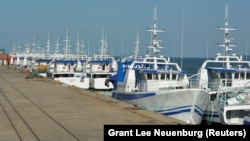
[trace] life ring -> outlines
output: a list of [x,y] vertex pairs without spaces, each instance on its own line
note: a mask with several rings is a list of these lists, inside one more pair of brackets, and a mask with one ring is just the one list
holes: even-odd
[[107,78],[105,81],[105,86],[109,87],[109,80]]

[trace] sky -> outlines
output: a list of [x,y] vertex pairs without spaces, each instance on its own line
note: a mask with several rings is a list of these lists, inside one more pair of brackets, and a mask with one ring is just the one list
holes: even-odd
[[26,43],[30,44],[34,42],[42,48],[47,47],[47,40],[50,39],[50,45],[53,49],[58,38],[61,49],[65,47],[66,30],[68,32],[68,36],[71,42],[72,50],[76,47],[77,35],[79,36],[85,46],[85,52],[89,55],[97,54],[101,44],[100,41],[103,30],[107,38],[108,46],[108,54],[116,56],[122,56],[132,54],[135,47],[135,42],[138,32],[140,41],[139,48],[139,54],[145,55],[149,49],[144,46],[151,43],[151,33],[145,30],[152,27],[154,7],[157,9],[157,20],[159,29],[163,29],[166,31],[158,34],[158,38],[162,41],[161,43],[164,47],[159,54],[168,57],[213,57],[218,53],[222,53],[222,48],[217,46],[217,43],[223,43],[224,31],[217,29],[218,26],[224,27],[225,15],[225,4],[229,6],[228,14],[230,27],[237,27],[237,31],[231,31],[230,35],[237,46],[231,52],[241,55],[246,55],[250,54],[250,22],[250,15],[249,0],[0,0],[0,49],[5,49],[6,54],[12,52],[13,48],[20,45],[23,50]]

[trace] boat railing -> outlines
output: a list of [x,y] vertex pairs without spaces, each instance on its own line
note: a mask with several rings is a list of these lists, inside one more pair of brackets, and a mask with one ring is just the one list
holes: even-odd
[[192,88],[201,88],[199,84],[199,81],[196,79],[189,79],[189,86],[187,87]]
[[210,90],[212,91],[216,91],[220,88],[224,88],[222,87],[227,88],[225,87],[230,88],[239,88],[246,87],[250,87],[250,81],[235,81],[231,79],[221,79],[220,81],[214,82],[209,82],[208,84],[208,88],[212,89]]

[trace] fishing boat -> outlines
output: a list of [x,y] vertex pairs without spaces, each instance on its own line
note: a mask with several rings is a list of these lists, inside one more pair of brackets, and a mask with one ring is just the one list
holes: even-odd
[[80,60],[70,59],[72,60],[66,59],[58,59],[60,60],[54,59],[56,60],[52,60],[47,66],[46,77],[65,84],[68,85],[73,86],[84,89],[88,89],[89,87],[89,77],[88,79],[85,71],[85,67],[84,65],[85,61],[84,60]]
[[166,58],[161,55],[158,55],[160,52],[159,48],[163,48],[162,47],[159,40],[157,34],[158,32],[162,32],[166,31],[157,29],[156,10],[155,8],[154,13],[153,29],[148,29],[146,30],[152,32],[152,44],[145,46],[152,49],[153,55],[145,55],[142,60],[134,60],[126,66],[122,61],[118,63],[118,69],[117,74],[108,80],[113,83],[115,88],[111,92],[112,98],[131,104],[140,109],[144,109],[160,113],[164,115],[178,119],[187,123],[196,125],[201,123],[204,111],[206,107],[208,99],[208,91],[200,88],[194,85],[196,83],[190,83],[187,77],[187,72],[183,71],[178,64],[170,61],[170,58]]
[[87,58],[88,57],[79,59],[79,56],[75,55],[70,53],[70,47],[69,43],[70,41],[68,38],[68,32],[66,33],[65,46],[65,53],[63,54],[59,54],[57,53],[53,55],[54,57],[52,61],[48,64],[46,70],[46,77],[50,78],[54,80],[62,83],[68,85],[84,89],[88,89],[89,87],[89,79],[86,74],[86,68]]
[[102,35],[101,44],[99,51],[100,54],[96,54],[92,57],[89,57],[88,63],[86,67],[86,70],[87,76],[90,80],[89,81],[89,85],[90,89],[99,90],[111,90],[114,88],[112,83],[105,80],[116,74],[117,68],[117,63],[116,58],[107,54],[107,41],[104,36],[104,32]]
[[246,87],[232,88],[223,87],[218,90],[217,96],[214,103],[216,109],[219,115],[221,124],[230,125],[249,125],[249,121],[248,119],[250,116],[250,89],[249,85],[246,85]]
[[[209,124],[214,123],[212,122],[221,123],[223,119],[231,117],[224,117],[226,111],[225,110],[233,106],[226,105],[221,103],[220,97],[224,97],[225,94],[220,92],[226,90],[227,92],[233,89],[243,89],[250,81],[250,61],[244,61],[242,57],[235,54],[231,53],[232,47],[236,47],[236,45],[231,43],[232,39],[229,35],[229,31],[237,30],[234,28],[230,28],[228,20],[228,6],[226,6],[225,27],[217,27],[221,30],[224,30],[224,44],[218,44],[219,47],[223,47],[223,54],[218,53],[214,59],[209,59],[205,60],[198,71],[196,75],[190,77],[190,79],[195,76],[199,83],[199,87],[204,89],[209,90],[209,101],[205,112],[204,119]],[[222,104],[219,109],[219,111],[225,113],[223,114],[218,112],[218,104]],[[231,115],[233,124],[233,111]],[[220,102],[218,103],[215,104],[215,102]],[[217,105],[217,109],[216,106],[214,106]],[[234,108],[237,109],[239,108]],[[240,109],[243,110],[245,109]]]

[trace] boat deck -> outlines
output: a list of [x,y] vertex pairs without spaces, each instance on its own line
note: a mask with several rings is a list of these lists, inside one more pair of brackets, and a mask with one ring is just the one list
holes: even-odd
[[103,96],[97,93],[87,90],[80,89],[73,87],[67,86],[50,79],[39,77],[35,77],[32,79],[26,79],[26,74],[23,72],[14,68],[5,66],[0,66],[0,141],[10,141],[23,140],[27,141],[44,140],[62,141],[85,140],[103,140],[104,136],[104,124],[134,124],[153,125],[157,124],[166,125],[186,124],[178,120],[171,118],[149,111],[136,109],[131,105],[118,101],[107,96]]

